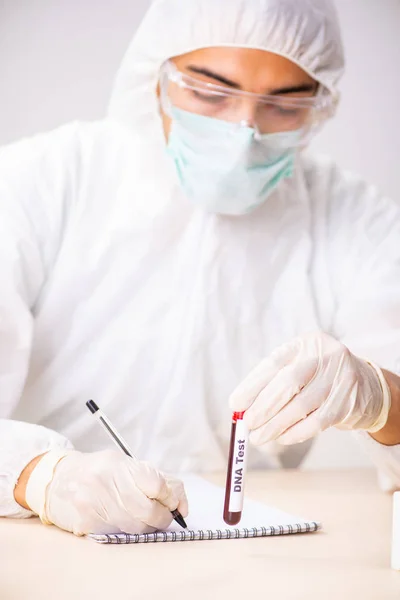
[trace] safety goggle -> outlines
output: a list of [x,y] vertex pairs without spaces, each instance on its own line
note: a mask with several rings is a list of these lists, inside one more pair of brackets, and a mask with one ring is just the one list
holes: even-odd
[[[300,131],[299,143],[304,143],[319,127],[325,120],[332,116],[335,107],[335,103],[332,97],[319,92],[313,97],[289,97],[281,95],[261,95],[214,84],[179,71],[173,62],[167,61],[162,67],[160,77],[160,92],[162,108],[167,115],[171,116],[171,106],[199,115],[219,119],[223,121],[247,125],[251,123],[258,132],[262,134],[295,131]],[[248,118],[250,106],[251,119]]]

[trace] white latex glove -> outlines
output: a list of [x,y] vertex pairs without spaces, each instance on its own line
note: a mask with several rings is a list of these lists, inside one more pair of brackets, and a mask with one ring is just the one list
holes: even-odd
[[230,398],[230,404],[233,411],[240,412],[246,411],[244,418],[251,432],[250,439],[253,444],[262,445],[271,440],[276,440],[285,445],[300,443],[333,426],[343,429],[360,429],[375,433],[386,424],[390,407],[390,390],[379,368],[355,356],[341,343],[322,332],[316,332],[296,339],[278,348],[266,359],[239,385]]
[[31,474],[26,488],[26,503],[47,524],[53,524],[76,535],[91,533],[102,534],[124,532],[141,534],[168,527],[173,519],[170,511],[178,509],[184,518],[188,512],[187,501],[182,482],[167,477],[147,464],[128,457],[117,451],[110,450],[92,453],[65,451],[49,451],[40,461]]

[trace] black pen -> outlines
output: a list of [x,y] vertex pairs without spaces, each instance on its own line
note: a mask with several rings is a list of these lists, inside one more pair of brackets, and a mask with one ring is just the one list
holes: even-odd
[[[130,450],[128,445],[118,433],[113,426],[106,416],[101,411],[96,403],[92,400],[85,403],[91,413],[97,417],[100,423],[116,444],[126,455],[137,460],[138,460]],[[187,527],[184,519],[178,510],[175,510],[170,512],[172,513],[174,519],[181,527],[186,529]]]

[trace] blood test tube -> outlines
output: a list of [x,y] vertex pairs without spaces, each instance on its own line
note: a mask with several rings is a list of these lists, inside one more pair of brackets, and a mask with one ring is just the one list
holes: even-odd
[[223,516],[225,523],[232,526],[239,523],[242,515],[244,495],[245,478],[247,463],[248,441],[249,433],[246,425],[243,419],[244,413],[233,413],[227,474],[225,496],[224,511]]

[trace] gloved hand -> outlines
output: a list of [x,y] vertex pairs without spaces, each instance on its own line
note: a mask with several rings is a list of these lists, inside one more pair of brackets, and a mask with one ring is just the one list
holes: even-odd
[[250,439],[253,444],[262,445],[271,440],[276,440],[285,445],[300,443],[333,426],[343,429],[360,429],[375,433],[385,425],[390,408],[390,390],[379,368],[355,356],[341,343],[324,333],[318,332],[300,337],[278,348],[245,379],[231,395],[230,404],[233,411],[240,412],[246,411],[244,418],[251,432]]
[[110,450],[92,453],[83,453],[75,451],[59,451],[53,450],[44,455],[30,476],[26,490],[26,501],[31,510],[40,516],[41,520],[47,524],[52,524],[78,535],[93,533],[101,534],[123,532],[141,534],[168,527],[173,519],[170,511],[178,509],[184,518],[188,512],[187,499],[181,482],[165,476],[147,464],[128,457],[117,451]]

